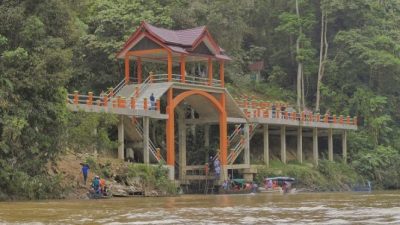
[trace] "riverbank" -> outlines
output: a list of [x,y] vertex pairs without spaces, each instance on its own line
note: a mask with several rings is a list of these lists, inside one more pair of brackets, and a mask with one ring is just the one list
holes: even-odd
[[258,173],[256,177],[256,183],[262,183],[265,177],[287,176],[295,178],[296,180],[295,184],[297,188],[313,192],[340,191],[350,191],[354,185],[361,184],[366,182],[352,167],[347,164],[325,160],[320,160],[318,166],[315,166],[311,163],[302,163],[304,164],[292,163],[284,164],[279,161],[272,161],[270,167],[263,166],[258,168]]
[[[62,176],[61,185],[64,189],[60,198],[71,199],[85,199],[90,188],[91,180],[97,175],[106,180],[106,183],[111,193],[120,196],[166,196],[176,194],[176,188],[172,182],[167,179],[167,171],[162,165],[152,166],[146,166],[142,164],[124,162],[115,158],[98,156],[93,154],[69,152],[64,155],[55,163],[49,164],[48,169],[50,176]],[[88,164],[90,168],[86,184],[83,183],[83,177],[81,171],[81,166],[82,162]]]

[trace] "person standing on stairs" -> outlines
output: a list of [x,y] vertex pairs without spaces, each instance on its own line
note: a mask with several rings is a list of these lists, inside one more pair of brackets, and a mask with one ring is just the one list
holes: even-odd
[[153,93],[151,93],[150,100],[150,106],[151,104],[150,110],[155,110],[155,98]]

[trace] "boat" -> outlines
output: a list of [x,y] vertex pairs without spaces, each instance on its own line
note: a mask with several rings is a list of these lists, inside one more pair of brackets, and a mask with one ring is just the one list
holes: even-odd
[[257,192],[257,187],[253,186],[254,187],[248,186],[252,184],[246,182],[244,179],[232,179],[227,189],[222,186],[220,188],[218,193],[221,194],[248,194]]
[[[269,177],[264,180],[265,184],[265,187],[260,187],[258,188],[259,192],[268,193],[292,193],[296,192],[296,189],[295,188],[291,188],[292,184],[295,183],[295,178],[287,177]],[[271,187],[267,187],[269,182],[271,182]]]

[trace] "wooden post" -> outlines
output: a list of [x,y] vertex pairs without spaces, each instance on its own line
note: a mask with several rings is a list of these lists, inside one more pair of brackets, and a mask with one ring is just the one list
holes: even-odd
[[79,100],[79,96],[78,91],[74,91],[74,97],[73,102],[76,106],[78,104]]
[[133,111],[136,107],[136,101],[134,97],[131,97],[131,101],[130,104],[132,110],[133,108]]
[[144,98],[143,106],[144,110],[148,110],[148,105],[147,98]]
[[91,106],[93,103],[93,92],[88,92],[88,98],[87,105]]
[[185,117],[184,112],[177,115],[179,116],[178,120],[178,134],[179,140],[178,138],[179,148],[179,179],[181,180],[185,179],[186,173],[186,130]]

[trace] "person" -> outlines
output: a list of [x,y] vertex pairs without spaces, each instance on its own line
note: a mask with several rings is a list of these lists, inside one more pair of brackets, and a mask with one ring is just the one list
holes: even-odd
[[285,180],[282,185],[282,189],[283,193],[287,193],[288,192],[287,187],[287,183]]
[[153,93],[151,93],[150,100],[150,106],[151,104],[150,110],[155,110],[155,98]]
[[99,181],[100,190],[103,195],[107,195],[106,183],[105,179],[101,178]]
[[101,191],[100,186],[100,178],[99,176],[95,176],[93,180],[91,185],[92,189],[93,190],[95,194],[100,194]]
[[267,183],[266,187],[267,189],[271,189],[273,185],[272,180],[271,179],[267,179]]
[[222,186],[224,190],[228,190],[229,184],[228,186],[228,181],[226,180],[224,180],[224,182]]
[[215,177],[217,179],[219,179],[221,169],[220,167],[220,163],[218,158],[217,157],[214,161]]
[[82,169],[81,169],[83,177],[83,182],[85,186],[86,184],[87,178],[89,169],[90,169],[88,165],[89,164],[84,163],[82,164],[80,165],[82,165]]
[[254,182],[252,185],[252,193],[256,193],[258,188],[258,185]]

